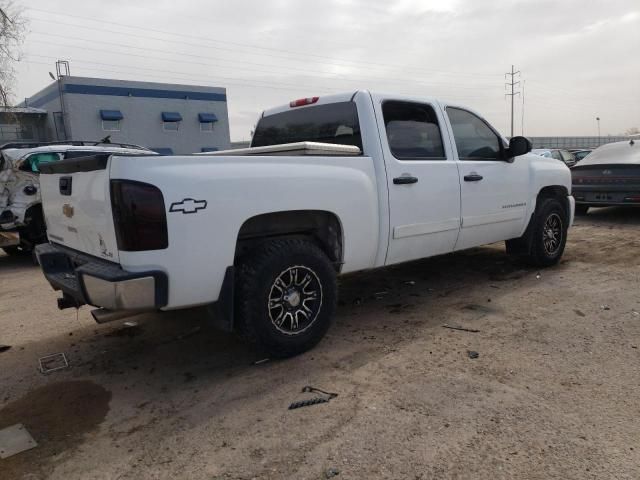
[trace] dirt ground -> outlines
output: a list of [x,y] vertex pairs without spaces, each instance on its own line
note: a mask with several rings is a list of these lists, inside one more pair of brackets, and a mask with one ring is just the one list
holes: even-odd
[[[261,357],[231,336],[208,328],[198,311],[137,316],[138,326],[126,327],[122,321],[101,326],[94,324],[88,309],[57,311],[54,293],[30,261],[0,256],[0,343],[13,347],[0,355],[0,428],[19,422],[25,424],[40,446],[0,462],[1,479],[324,479],[439,479],[444,478],[503,479],[636,479],[640,477],[640,210],[600,209],[575,222],[561,265],[538,272],[508,259],[501,244],[342,278],[340,304],[335,324],[319,347],[294,359],[253,364]],[[338,393],[331,402],[288,411],[289,403],[314,396],[300,392],[306,384]],[[38,371],[38,357],[64,351],[71,368],[44,376]],[[443,328],[445,322],[480,330],[474,333]],[[479,358],[469,358],[468,350],[479,352]]]

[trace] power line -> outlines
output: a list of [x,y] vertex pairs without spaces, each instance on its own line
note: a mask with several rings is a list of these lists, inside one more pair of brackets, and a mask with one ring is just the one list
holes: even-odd
[[[355,86],[327,86],[292,84],[279,82],[276,84],[267,82],[260,80],[218,76],[214,77],[198,74],[198,77],[187,72],[180,72],[164,69],[157,69],[145,67],[124,65],[100,62],[96,62],[73,58],[69,58],[70,62],[83,64],[96,65],[108,67],[122,68],[127,70],[114,70],[113,68],[105,69],[93,67],[88,67],[87,70],[92,71],[111,73],[120,73],[131,76],[134,76],[131,71],[139,70],[157,72],[161,75],[145,73],[146,76],[165,80],[191,81],[191,82],[203,79],[200,83],[210,83],[212,80],[218,82],[223,78],[225,85],[231,85],[245,87],[252,87],[277,90],[283,90],[291,92],[293,88],[302,91],[302,87],[306,89],[310,88],[316,91],[332,93],[343,91],[357,90]],[[478,99],[478,97],[460,96],[442,96],[461,100]],[[28,57],[51,58],[52,60],[58,57],[27,53]],[[49,65],[49,63],[30,60],[25,60],[24,63],[34,64]],[[174,75],[180,75],[184,77],[177,77]]]
[[[301,72],[306,74],[313,73],[326,76],[328,72],[305,69],[299,69],[288,67],[281,67],[277,65],[242,61],[217,57],[192,54],[184,52],[175,52],[146,47],[140,47],[121,43],[87,39],[65,35],[61,35],[50,33],[45,34],[38,32],[33,32],[39,35],[51,36],[74,40],[80,40],[84,42],[90,42],[136,50],[208,60],[218,60],[223,62],[238,63],[244,65],[251,65],[262,67],[281,69],[281,72],[272,72],[277,73]],[[471,86],[467,84],[453,84],[448,82],[444,84],[421,82],[423,81],[409,81],[400,79],[393,77],[386,78],[380,77],[366,77],[349,76],[349,78],[329,73],[330,77],[342,79],[368,82],[375,80],[388,83],[405,84],[413,85],[420,84],[431,87],[446,86],[455,86],[460,89],[478,90],[476,86]],[[235,67],[183,60],[175,60],[158,57],[150,57],[145,54],[144,58],[152,58],[190,64],[219,68],[231,68],[255,72],[255,69],[239,66]],[[79,48],[86,49],[86,43],[81,46],[70,44],[64,44],[53,42],[49,40],[32,40],[33,42],[66,47],[71,48]],[[119,54],[124,54],[120,52],[110,51],[106,53]],[[266,73],[260,68],[259,73]]]
[[[106,24],[132,29],[136,31],[145,31],[183,38],[197,39],[198,44],[187,44],[191,46],[203,47],[203,42],[231,45],[260,50],[271,51],[282,54],[302,56],[302,59],[293,59],[289,57],[280,55],[268,55],[289,60],[302,61],[308,62],[310,57],[330,60],[333,66],[350,66],[343,63],[370,67],[374,66],[387,69],[394,68],[431,74],[437,73],[448,75],[467,75],[475,78],[479,76],[493,77],[497,75],[477,72],[459,72],[419,68],[396,64],[368,62],[356,60],[343,59],[306,52],[302,52],[222,40],[207,39],[200,36],[190,35],[143,27],[139,25],[134,25],[115,22],[89,17],[34,8],[29,8],[32,11],[95,22],[101,25]],[[96,29],[112,33],[123,35],[135,36],[140,38],[153,39],[178,43],[187,43],[174,40],[167,40],[155,37],[147,37],[125,32],[109,30],[99,27],[89,27],[82,25],[55,22],[59,24],[88,29],[95,32]],[[247,54],[256,55],[256,53],[241,52]],[[46,20],[47,24],[51,25],[50,20]],[[41,19],[32,19],[38,21],[46,21]],[[238,52],[232,49],[229,51]],[[267,54],[261,53],[264,57]],[[345,62],[340,64],[335,62]]]
[[520,75],[520,71],[515,71],[513,64],[510,72],[505,73],[505,77],[510,76],[512,80],[504,85],[511,87],[511,93],[504,94],[511,97],[511,130],[510,128],[511,135],[511,139],[514,135],[514,97],[520,94],[520,92],[515,92],[515,86],[521,83],[519,81],[515,83],[515,75]]

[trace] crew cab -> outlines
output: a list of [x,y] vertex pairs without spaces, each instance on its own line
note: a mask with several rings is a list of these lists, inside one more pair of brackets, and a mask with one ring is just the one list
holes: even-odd
[[62,292],[59,308],[95,305],[94,316],[100,322],[147,310],[171,310],[204,305],[228,329],[235,329],[273,356],[286,357],[313,347],[326,332],[336,311],[338,275],[452,252],[504,240],[508,251],[542,267],[555,264],[561,258],[574,211],[570,170],[561,162],[529,153],[532,144],[522,136],[507,141],[482,116],[466,107],[433,99],[358,91],[336,95],[306,98],[265,111],[259,118],[250,149],[181,156],[98,155],[62,161],[42,167],[41,185],[50,244],[39,245],[36,252],[45,275],[53,287]]
[[46,163],[98,153],[136,154],[142,152],[153,153],[146,148],[135,145],[81,141],[67,141],[63,142],[43,142],[39,143],[17,142],[0,146],[0,247],[9,255],[31,254],[34,246],[47,241],[45,223],[42,212],[39,179],[39,166]]

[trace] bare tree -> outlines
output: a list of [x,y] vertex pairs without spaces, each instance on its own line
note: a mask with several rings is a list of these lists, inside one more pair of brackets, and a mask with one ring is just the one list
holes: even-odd
[[26,20],[23,14],[23,10],[12,0],[0,0],[0,106],[9,106],[13,86],[15,79],[15,63],[20,60],[21,53],[21,49],[26,29]]
[[629,135],[635,135],[640,134],[640,129],[637,127],[632,127],[628,129],[627,129],[625,133],[625,135],[631,136]]

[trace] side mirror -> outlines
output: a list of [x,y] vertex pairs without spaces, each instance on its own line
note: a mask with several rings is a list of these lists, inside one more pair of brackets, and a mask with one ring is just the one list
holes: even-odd
[[516,136],[511,138],[509,142],[509,146],[506,152],[506,156],[509,160],[514,157],[526,154],[532,150],[532,142],[525,137],[521,136]]

